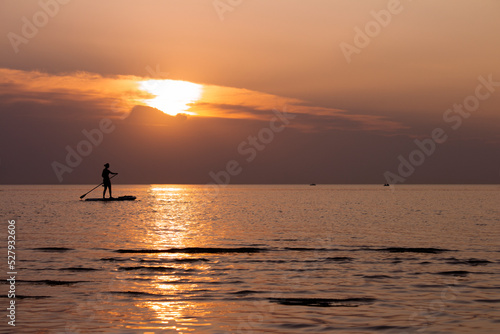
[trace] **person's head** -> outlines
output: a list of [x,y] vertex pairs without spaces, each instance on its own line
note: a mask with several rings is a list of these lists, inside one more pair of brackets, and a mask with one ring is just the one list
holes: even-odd
[[110,164],[109,166],[109,163],[106,163],[104,166],[107,168],[109,168]]

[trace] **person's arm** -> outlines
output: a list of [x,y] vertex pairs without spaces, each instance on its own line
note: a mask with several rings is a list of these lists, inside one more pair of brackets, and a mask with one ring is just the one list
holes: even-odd
[[[116,175],[119,173],[115,173],[110,170],[108,170],[108,173],[111,175]],[[109,178],[109,175],[108,176]]]

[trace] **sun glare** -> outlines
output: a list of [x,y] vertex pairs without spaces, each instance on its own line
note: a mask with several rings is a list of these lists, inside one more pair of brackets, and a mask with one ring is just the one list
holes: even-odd
[[172,80],[149,80],[139,82],[139,88],[155,96],[150,99],[144,99],[142,102],[149,106],[160,110],[167,114],[174,116],[179,113],[183,113],[193,115],[194,113],[187,111],[191,106],[189,105],[195,102],[201,97],[202,89],[202,85],[184,81]]

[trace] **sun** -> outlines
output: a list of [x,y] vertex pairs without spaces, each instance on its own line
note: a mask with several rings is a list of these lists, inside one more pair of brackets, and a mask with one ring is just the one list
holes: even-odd
[[195,102],[201,97],[202,91],[202,85],[197,84],[185,81],[175,80],[148,80],[139,82],[139,88],[155,96],[150,99],[145,99],[141,101],[149,106],[160,110],[169,115],[175,116],[180,113],[183,113],[193,115],[194,113],[187,111],[191,106],[189,105]]

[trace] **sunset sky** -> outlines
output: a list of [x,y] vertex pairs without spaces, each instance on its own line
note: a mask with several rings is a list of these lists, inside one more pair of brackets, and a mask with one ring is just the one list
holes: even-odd
[[132,1],[128,0],[1,0],[0,9],[0,184],[48,184],[99,183],[103,163],[110,162],[111,170],[121,173],[114,183],[376,183],[500,183],[500,44],[498,40],[500,1],[492,0],[161,0]]

